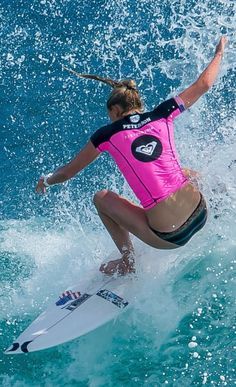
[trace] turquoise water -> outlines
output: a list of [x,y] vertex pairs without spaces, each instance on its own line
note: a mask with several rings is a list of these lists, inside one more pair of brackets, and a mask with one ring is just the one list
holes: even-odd
[[[0,0],[1,67],[0,166],[1,171],[0,202],[0,385],[17,387],[30,386],[166,386],[235,386],[235,373],[235,312],[236,210],[235,113],[235,42],[233,37],[235,18],[233,1],[214,0],[158,2],[150,0],[112,2],[104,0],[77,1],[73,0],[10,1]],[[211,91],[176,121],[176,142],[183,164],[201,172],[201,185],[210,206],[209,220],[203,231],[180,251],[160,252],[145,246],[135,239],[138,256],[139,287],[136,301],[133,308],[116,320],[78,340],[44,351],[20,356],[6,356],[2,353],[30,322],[69,285],[89,276],[114,249],[92,205],[92,198],[96,190],[107,187],[133,198],[132,194],[109,158],[104,155],[73,181],[59,187],[53,187],[47,197],[37,197],[34,192],[35,181],[42,172],[50,171],[70,159],[86,142],[93,131],[107,122],[105,106],[108,90],[106,86],[77,79],[62,70],[62,63],[79,71],[108,75],[115,78],[132,77],[136,79],[148,109],[188,86],[211,58],[218,37],[225,32],[230,39],[218,81]]]

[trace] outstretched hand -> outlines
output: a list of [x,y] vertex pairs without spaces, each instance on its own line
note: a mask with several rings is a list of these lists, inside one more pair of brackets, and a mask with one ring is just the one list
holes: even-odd
[[36,186],[36,192],[40,194],[41,192],[41,194],[45,194],[46,192],[46,188],[44,184],[44,179],[45,178],[41,177],[38,182]]
[[215,55],[218,54],[218,53],[223,55],[225,47],[228,41],[227,37],[226,36],[222,36],[219,42],[216,47],[215,54]]

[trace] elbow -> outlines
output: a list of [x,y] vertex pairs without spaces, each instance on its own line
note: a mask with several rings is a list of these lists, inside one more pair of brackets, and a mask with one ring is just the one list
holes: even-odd
[[205,78],[206,79],[202,79],[201,83],[201,87],[204,92],[207,92],[212,86],[212,84],[209,79]]

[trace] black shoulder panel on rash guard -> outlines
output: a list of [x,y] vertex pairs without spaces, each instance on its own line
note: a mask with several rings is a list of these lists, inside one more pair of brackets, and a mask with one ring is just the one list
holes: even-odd
[[94,133],[92,135],[90,138],[90,140],[95,147],[96,148],[102,143],[109,140],[112,135],[118,131],[116,123],[110,125],[104,126],[99,129]]
[[169,115],[174,111],[179,108],[178,104],[174,98],[172,98],[163,102],[154,109],[153,112],[154,113],[159,117],[168,118]]
[[[109,141],[112,136],[120,131],[130,129],[135,129],[135,124],[129,125],[133,127],[128,128],[129,124],[131,124],[129,117],[131,116],[127,116],[122,119],[110,124],[111,125],[103,126],[90,136],[90,140],[95,147],[96,148],[104,142]],[[158,120],[162,118],[166,118],[174,111],[179,107],[175,99],[172,98],[166,101],[165,101],[158,106],[152,111],[144,113],[139,114],[140,118],[141,126],[137,126],[137,130],[139,127],[140,129],[148,122]]]

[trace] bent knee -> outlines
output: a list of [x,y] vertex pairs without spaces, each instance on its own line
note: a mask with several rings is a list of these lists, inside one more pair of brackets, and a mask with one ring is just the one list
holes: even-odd
[[110,191],[105,189],[97,192],[96,192],[93,198],[93,202],[97,208],[100,207],[101,203],[104,202],[105,199],[109,196],[110,192]]

